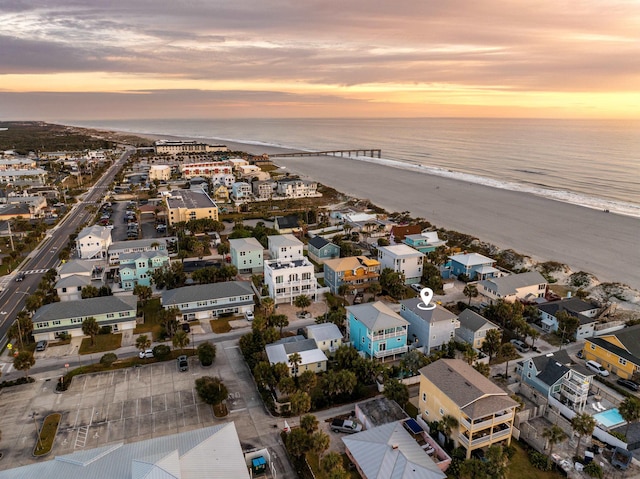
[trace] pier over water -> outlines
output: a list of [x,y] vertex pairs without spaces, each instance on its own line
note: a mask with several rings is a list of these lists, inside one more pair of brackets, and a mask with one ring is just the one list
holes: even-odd
[[293,157],[325,156],[339,156],[343,157],[345,156],[349,157],[354,156],[366,156],[376,158],[381,158],[381,149],[368,149],[358,149],[336,150],[327,151],[307,152],[300,152],[276,154],[270,154],[270,158]]

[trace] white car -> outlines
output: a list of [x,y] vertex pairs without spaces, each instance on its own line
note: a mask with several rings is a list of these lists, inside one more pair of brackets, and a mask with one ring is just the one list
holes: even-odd
[[154,357],[153,350],[151,349],[146,349],[145,351],[141,351],[139,354],[139,358],[142,359],[148,358],[152,358]]
[[253,321],[254,319],[254,313],[251,311],[246,311],[244,314],[245,319],[248,321]]
[[423,288],[424,290],[424,286],[420,284],[411,284],[410,287],[415,291],[419,293]]

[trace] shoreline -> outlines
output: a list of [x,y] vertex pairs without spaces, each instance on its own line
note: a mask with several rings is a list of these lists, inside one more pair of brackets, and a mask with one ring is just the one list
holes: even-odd
[[[640,220],[634,217],[615,214],[522,192],[502,189],[400,168],[341,157],[320,156],[322,157],[276,158],[274,163],[295,174],[315,180],[349,196],[368,200],[387,211],[409,211],[412,216],[424,218],[438,228],[446,228],[475,236],[481,241],[491,243],[502,249],[511,249],[539,261],[557,261],[570,267],[573,272],[584,271],[595,275],[600,282],[620,282],[640,291]],[[225,142],[229,149],[255,154],[274,154],[295,151],[283,148],[234,142]],[[189,139],[185,137],[127,132],[147,139]],[[192,139],[204,141],[201,137]]]

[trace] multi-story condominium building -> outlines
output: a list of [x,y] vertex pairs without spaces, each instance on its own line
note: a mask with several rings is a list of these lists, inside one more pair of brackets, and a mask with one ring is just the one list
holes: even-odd
[[154,250],[149,251],[121,254],[120,259],[118,273],[121,288],[127,291],[132,291],[136,285],[151,286],[151,276],[155,270],[162,267],[170,262],[167,251]]
[[378,248],[378,259],[381,265],[381,271],[385,268],[389,268],[403,275],[405,284],[410,284],[419,283],[421,279],[423,270],[423,263],[425,255],[414,249],[404,244],[398,244],[389,246],[382,246]]
[[276,190],[278,195],[291,198],[314,197],[321,196],[321,194],[317,192],[318,182],[292,178],[285,178],[287,179],[278,180]]
[[231,186],[232,190],[231,195],[234,200],[246,200],[252,198],[252,193],[251,184],[244,182],[236,182]]
[[268,247],[271,260],[276,260],[299,259],[303,258],[303,243],[291,234],[284,234],[282,235],[276,235],[268,236]]
[[264,260],[263,256],[264,252],[264,248],[256,238],[249,238],[229,239],[231,262],[237,269],[239,273],[262,273]]
[[400,316],[409,322],[408,334],[409,342],[416,348],[421,350],[427,355],[446,346],[455,336],[455,332],[460,326],[457,316],[440,305],[436,305],[430,309],[423,309],[422,299],[419,297],[401,301]]
[[156,154],[165,153],[175,155],[185,153],[198,153],[221,152],[229,151],[226,145],[211,145],[195,141],[177,140],[157,140],[154,145]]
[[165,164],[160,164],[156,165],[151,165],[148,173],[150,181],[158,180],[159,181],[169,181],[171,177],[171,172],[172,170],[170,166]]
[[314,266],[305,256],[298,256],[297,259],[275,259],[264,262],[264,279],[269,291],[269,295],[277,303],[282,303],[289,302],[291,305],[297,296],[304,295],[309,296],[312,300],[316,300],[317,288],[318,288],[317,281],[314,275]]
[[324,277],[326,286],[328,286],[333,294],[339,294],[340,285],[347,284],[352,290],[363,290],[368,287],[371,283],[378,280],[380,273],[380,262],[375,259],[361,256],[349,257],[332,259],[324,261]]
[[87,259],[94,260],[107,258],[108,250],[111,245],[111,230],[105,227],[97,225],[84,227],[77,236],[76,243],[76,250],[77,254],[80,259]]
[[451,431],[451,438],[455,444],[466,450],[466,458],[469,459],[474,450],[501,443],[510,444],[512,435],[514,418],[518,403],[509,397],[509,394],[473,368],[464,361],[457,359],[440,359],[420,369],[419,414],[427,422],[439,421],[448,414],[457,420],[458,426]]
[[173,190],[170,195],[165,197],[168,214],[169,225],[173,225],[180,222],[186,222],[193,220],[206,218],[218,221],[218,208],[215,202],[202,190]]
[[119,264],[121,255],[125,254],[138,253],[152,251],[157,251],[167,254],[167,242],[165,238],[152,238],[150,239],[146,239],[126,241],[121,241],[112,243],[108,251],[108,258],[110,266]]
[[189,321],[209,319],[214,319],[223,314],[229,314],[241,315],[247,312],[254,312],[254,294],[249,282],[243,281],[231,281],[209,284],[188,286],[165,291],[162,295],[161,302],[164,309],[168,309],[172,307],[179,308],[183,321]]
[[540,273],[534,271],[491,278],[478,282],[478,289],[479,293],[491,300],[501,299],[512,303],[518,300],[526,302],[532,302],[538,298],[544,298],[548,284],[547,281]]
[[36,160],[32,158],[16,158],[14,159],[0,159],[0,171],[11,170],[23,170],[36,169],[37,165]]
[[199,176],[209,178],[216,175],[229,175],[233,174],[233,166],[225,161],[204,161],[200,162],[195,162],[183,163],[179,168],[180,171],[183,178],[188,179]]
[[56,339],[62,333],[69,334],[74,337],[83,336],[82,327],[82,322],[89,317],[94,317],[100,326],[111,326],[113,332],[121,332],[125,330],[133,330],[136,325],[137,298],[133,296],[105,296],[74,301],[66,301],[47,304],[38,309],[33,316],[33,334],[35,341]]
[[29,185],[29,186],[44,185],[46,181],[46,171],[37,167],[36,169],[8,169],[0,172],[0,184],[10,184],[18,186]]
[[388,358],[394,358],[407,352],[408,348],[407,344],[408,330],[409,323],[383,303],[378,301],[373,303],[360,304],[347,307],[347,322],[349,334],[349,339],[354,347],[365,354],[369,358],[383,359]]

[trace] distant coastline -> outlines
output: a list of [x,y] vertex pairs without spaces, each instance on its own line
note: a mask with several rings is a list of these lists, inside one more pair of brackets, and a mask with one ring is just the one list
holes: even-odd
[[[574,271],[584,271],[593,274],[602,282],[620,282],[640,291],[640,223],[638,219],[541,197],[525,192],[505,190],[425,173],[419,174],[409,170],[376,163],[366,163],[346,158],[321,156],[315,157],[275,159],[275,163],[293,174],[309,177],[353,197],[364,198],[389,211],[408,211],[415,217],[422,217],[436,226],[471,234],[486,242],[530,256],[537,261],[553,260],[566,264]],[[274,154],[295,151],[279,147],[225,141],[230,149],[255,154]],[[127,132],[148,139],[205,139],[196,137]]]

